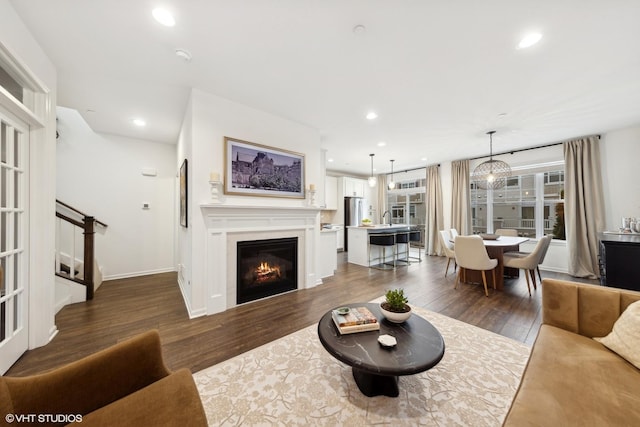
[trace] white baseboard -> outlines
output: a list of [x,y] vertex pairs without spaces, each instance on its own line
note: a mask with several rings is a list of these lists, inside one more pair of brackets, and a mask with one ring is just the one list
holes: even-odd
[[542,271],[549,271],[553,272],[560,273],[568,274],[568,270],[555,267],[548,267],[540,265],[539,268]]
[[186,307],[190,319],[205,316],[207,313],[205,308],[198,310],[193,310],[189,301],[186,296],[187,294],[184,288],[184,282],[182,276],[178,273],[178,282],[182,297]]
[[169,272],[173,272],[177,271],[175,267],[169,267],[160,269],[141,271],[137,272],[125,273],[110,275],[104,277],[103,281],[135,277],[150,275]]

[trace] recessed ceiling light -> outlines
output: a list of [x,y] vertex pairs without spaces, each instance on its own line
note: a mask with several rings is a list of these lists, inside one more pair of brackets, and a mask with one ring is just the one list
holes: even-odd
[[542,37],[542,33],[531,33],[527,35],[519,42],[518,46],[518,49],[522,49],[530,47],[534,45],[539,42]]
[[166,26],[171,27],[175,26],[175,20],[172,14],[168,10],[161,8],[155,8],[152,12],[153,17],[161,24]]
[[427,159],[428,158],[425,157],[421,158],[421,161],[427,161]]
[[334,159],[332,158],[330,158],[327,160],[329,163],[334,162]]
[[362,34],[366,32],[366,27],[363,25],[357,25],[353,27],[353,33],[357,35],[358,35]]
[[382,141],[379,141],[381,142],[378,142],[377,146],[381,147],[386,146],[386,142]]
[[367,113],[366,118],[369,120],[373,120],[377,118],[378,116],[375,112],[371,111],[372,112]]
[[133,124],[139,127],[142,127],[146,126],[146,121],[138,118],[139,119],[136,119],[132,120]]
[[192,56],[190,52],[184,49],[179,48],[175,50],[176,57],[177,55],[178,57],[186,62],[190,62],[192,58]]

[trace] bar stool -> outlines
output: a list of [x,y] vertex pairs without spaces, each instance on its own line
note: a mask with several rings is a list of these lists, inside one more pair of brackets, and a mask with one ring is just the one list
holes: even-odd
[[419,244],[417,246],[418,250],[418,258],[410,256],[409,257],[410,260],[416,260],[421,263],[421,246],[422,242],[421,231],[419,230],[414,230],[410,232],[409,238],[410,244],[409,248],[411,248],[411,243],[416,242]]
[[[383,233],[377,234],[369,234],[369,250],[368,263],[370,267],[382,270],[388,270],[395,269],[395,262],[396,258],[395,249],[395,238],[394,234],[390,233]],[[372,266],[371,263],[372,260],[371,255],[371,250],[372,246],[377,246],[382,247],[382,261],[378,264]],[[386,248],[392,248],[393,254],[393,263],[390,267],[386,262]],[[380,256],[376,259],[380,260]]]
[[[406,265],[410,264],[409,260],[410,238],[410,232],[396,232],[395,234],[396,256],[395,263],[402,262]],[[399,245],[405,245],[405,252],[399,252]],[[399,259],[399,255],[404,255],[404,259]]]

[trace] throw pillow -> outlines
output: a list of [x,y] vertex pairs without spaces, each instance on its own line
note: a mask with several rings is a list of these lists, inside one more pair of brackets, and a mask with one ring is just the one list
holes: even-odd
[[596,337],[595,340],[601,343],[631,363],[636,367],[640,369],[640,301],[637,301],[630,305],[626,309],[615,323],[611,332],[605,337]]

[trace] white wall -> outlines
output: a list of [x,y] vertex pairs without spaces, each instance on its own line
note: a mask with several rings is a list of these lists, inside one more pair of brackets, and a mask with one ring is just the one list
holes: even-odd
[[602,170],[606,225],[608,230],[617,230],[621,225],[621,217],[633,217],[640,218],[640,174],[638,169],[640,165],[640,125],[610,132],[601,137],[600,151],[603,166]]
[[53,110],[56,103],[56,70],[54,66],[18,16],[8,0],[0,0],[0,41],[41,83],[47,89],[45,110],[38,113],[45,122],[45,128],[35,130],[31,132],[30,176],[29,250],[30,254],[29,271],[30,290],[29,295],[29,348],[34,348],[46,344],[57,332],[54,322],[55,290],[53,270],[55,238],[53,231],[55,207],[55,117]]
[[[178,281],[189,313],[192,313],[191,304],[192,299],[191,280],[191,247],[192,242],[191,235],[191,219],[189,218],[187,228],[180,226],[179,219],[179,207],[177,204],[176,209],[176,222],[174,226],[176,230],[176,237],[177,241],[176,250],[176,256],[178,275]],[[193,127],[193,109],[192,102],[189,100],[185,113],[177,146],[177,157],[175,166],[178,171],[184,160],[192,158],[191,152],[192,152],[193,137],[192,133]],[[192,179],[192,168],[188,167],[188,183],[190,184]],[[188,200],[192,200],[192,186],[188,185]],[[176,184],[176,194],[179,194],[179,181]],[[189,206],[189,212],[192,206]]]
[[[108,224],[108,229],[97,231],[95,244],[97,260],[102,269],[105,280],[174,270],[174,232],[176,168],[176,149],[174,145],[93,132],[76,110],[57,107],[59,138],[57,144],[57,198],[62,201]],[[157,176],[142,176],[143,168],[156,169]],[[143,203],[149,203],[151,209],[143,209]]]
[[[210,194],[209,175],[211,171],[224,174],[224,137],[226,136],[304,154],[306,183],[315,183],[319,190],[323,189],[324,172],[319,134],[317,130],[223,98],[193,89],[177,149],[179,154],[177,164],[182,162],[181,155],[189,159],[189,228],[178,232],[180,241],[179,246],[182,252],[179,256],[179,261],[185,268],[184,276],[190,283],[181,284],[192,317],[207,313],[207,290],[205,284],[205,224],[200,204],[211,202]],[[302,207],[306,205],[306,200],[269,197],[226,196],[225,204],[248,206],[256,205]],[[184,285],[188,286],[191,290],[185,291]]]

